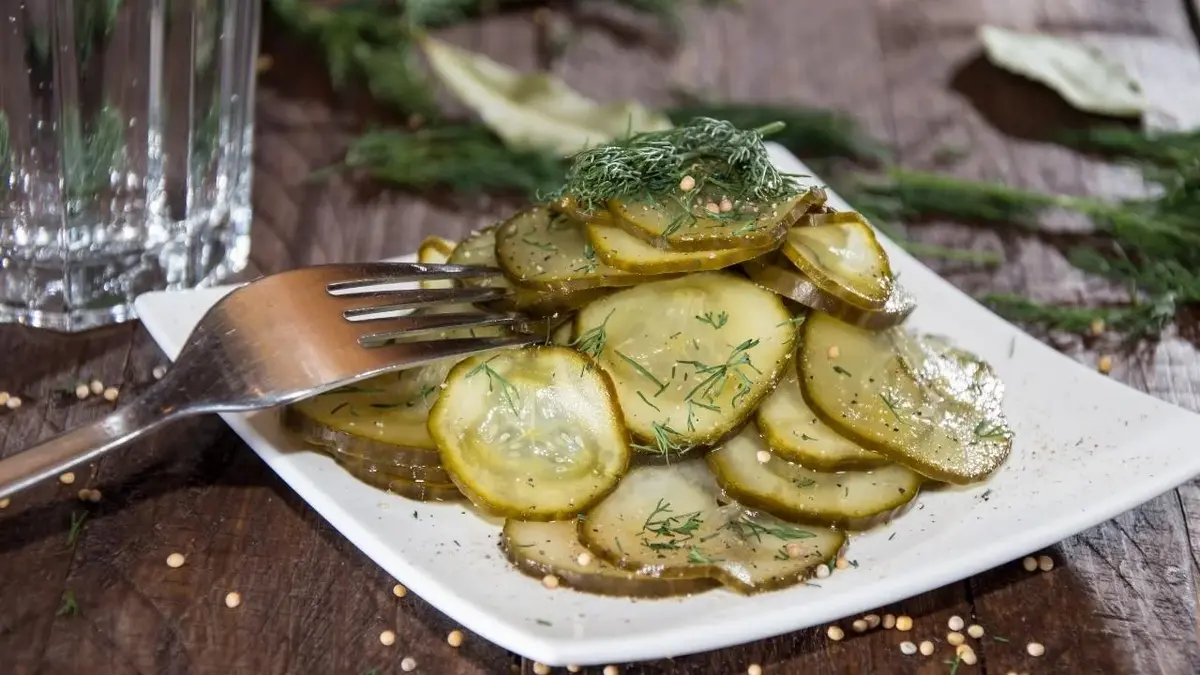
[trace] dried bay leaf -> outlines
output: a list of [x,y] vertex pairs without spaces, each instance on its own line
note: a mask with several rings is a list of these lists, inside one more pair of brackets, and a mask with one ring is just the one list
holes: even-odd
[[1147,103],[1140,86],[1125,69],[1091,47],[1072,40],[1046,35],[1017,32],[993,26],[982,26],[978,31],[989,60],[996,66],[1044,84],[1057,92],[1072,106],[1084,112],[1123,117],[1137,117],[1146,111]]
[[571,155],[586,147],[609,142],[626,134],[672,128],[665,115],[630,101],[601,105],[573,90],[557,78],[543,73],[522,73],[479,54],[473,53],[426,36],[421,43],[433,71],[460,101],[475,111],[489,128],[513,149],[546,151],[562,156]]

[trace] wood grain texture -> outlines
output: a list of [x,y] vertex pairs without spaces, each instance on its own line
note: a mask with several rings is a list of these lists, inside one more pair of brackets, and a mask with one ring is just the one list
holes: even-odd
[[[74,486],[46,485],[21,495],[0,517],[0,669],[5,673],[397,673],[402,656],[415,657],[419,673],[532,673],[535,665],[472,636],[456,651],[444,642],[453,625],[419,598],[393,598],[390,579],[307,507],[216,419],[200,419],[156,435],[82,473]],[[1182,0],[842,0],[751,0],[740,9],[695,9],[686,14],[688,40],[674,53],[630,45],[590,23],[549,67],[598,99],[633,97],[651,104],[667,103],[673,85],[737,100],[819,105],[849,110],[871,133],[893,145],[906,165],[1073,194],[1126,194],[1143,189],[1135,177],[1045,142],[1050,127],[1081,120],[1053,94],[984,63],[973,34],[983,22],[1081,37],[1137,71],[1157,109],[1156,123],[1187,123],[1200,112],[1200,51]],[[955,614],[984,625],[990,636],[976,645],[982,665],[958,673],[1199,673],[1195,572],[1200,562],[1200,486],[1197,482],[1054,547],[1055,570],[1031,575],[1014,563],[878,611],[914,616],[914,632],[870,631],[834,644],[818,628],[713,653],[621,666],[626,674],[743,673],[754,662],[773,675],[853,673],[947,673],[946,619]],[[338,175],[313,182],[311,172],[338,161],[349,136],[388,116],[355,91],[332,91],[313,52],[267,24],[263,45],[277,65],[260,80],[255,188],[253,273],[322,262],[369,259],[410,252],[426,234],[457,237],[504,214],[512,206],[494,200],[397,193]],[[102,413],[99,401],[73,405],[52,396],[53,388],[93,374],[132,393],[163,358],[144,331],[127,326],[68,338],[0,326],[0,389],[27,394],[31,402],[18,413],[0,414],[0,456]],[[968,291],[1017,290],[1050,300],[1121,298],[1121,290],[1081,277],[1057,250],[1034,238],[936,221],[911,225],[909,235],[922,242],[1003,251],[1008,261],[997,270],[928,261],[951,281]],[[1159,343],[1119,355],[1113,377],[1185,407],[1200,411],[1200,364],[1191,341],[1174,332]],[[520,68],[542,66],[532,13],[520,12],[453,29],[441,37]],[[1102,341],[1062,341],[1062,348],[1086,363],[1116,346]],[[896,646],[902,639],[938,641],[936,657],[904,657]],[[89,515],[73,548],[65,545],[72,513]],[[78,615],[54,616],[66,589],[77,597]],[[88,506],[73,497],[80,487],[98,487],[106,497]],[[1030,639],[1047,644],[1047,656],[1034,660],[1023,652]],[[176,550],[189,556],[184,568],[169,569],[164,558]],[[384,628],[397,631],[397,645],[385,649],[377,639]],[[222,601],[231,589],[242,593],[243,605],[232,611]],[[1048,224],[1069,229],[1081,223],[1060,217]]]

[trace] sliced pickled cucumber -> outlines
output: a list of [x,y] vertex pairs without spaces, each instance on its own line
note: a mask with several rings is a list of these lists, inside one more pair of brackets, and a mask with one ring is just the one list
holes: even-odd
[[[417,261],[422,263],[443,264],[448,261],[456,245],[455,242],[436,236],[429,236],[424,239],[418,249]],[[423,280],[418,283],[423,288],[448,288],[453,287],[453,280],[435,280],[429,281]]]
[[896,344],[915,339],[896,328],[881,332],[866,331],[819,313],[806,320],[797,362],[803,397],[822,420],[844,436],[911,469],[939,481],[962,484],[984,480],[1004,463],[1011,449],[1012,435],[1002,409],[1004,386],[989,367],[976,358],[969,361],[931,354],[925,368],[939,377],[922,381],[909,370]]
[[832,315],[845,322],[873,330],[880,330],[901,324],[916,307],[916,300],[904,287],[892,281],[890,295],[880,309],[865,309],[823,290],[779,253],[772,253],[742,263],[742,268],[750,278],[761,286],[812,309]]
[[442,483],[420,480],[414,480],[385,472],[369,471],[358,465],[346,466],[343,462],[339,461],[351,476],[373,487],[416,501],[458,501],[463,499],[463,495],[452,482]]
[[773,388],[792,358],[796,335],[789,313],[779,297],[741,277],[722,272],[704,272],[669,280],[648,283],[625,289],[587,306],[575,317],[575,347],[593,356],[613,379],[626,424],[641,451],[667,455],[716,443],[747,420],[764,396]]
[[567,292],[599,287],[631,285],[646,280],[645,276],[613,268],[601,261],[587,238],[582,225],[562,214],[558,214],[545,207],[538,206],[526,210],[509,219],[496,233],[496,255],[499,265],[511,282],[520,286],[548,292]]
[[652,598],[685,595],[706,591],[718,585],[715,581],[708,579],[666,579],[644,576],[618,568],[592,554],[578,541],[577,520],[541,522],[510,520],[505,522],[501,537],[502,547],[510,561],[522,572],[539,579],[552,573],[567,587],[586,592],[604,595]]
[[776,247],[776,243],[758,247],[745,247],[706,251],[674,251],[661,249],[612,225],[590,224],[587,228],[588,241],[601,261],[614,268],[637,274],[662,274],[695,272],[722,269],[754,258],[769,252]]
[[768,447],[753,429],[747,429],[706,456],[708,464],[724,491],[740,503],[787,520],[857,530],[867,529],[888,520],[898,513],[916,497],[922,482],[922,476],[901,466],[893,464],[864,471],[825,472],[815,471],[774,456],[762,463],[759,453]]
[[327,429],[330,439],[348,436],[389,445],[422,450],[435,450],[436,446],[426,427],[428,413],[438,395],[442,379],[452,364],[440,362],[376,377],[295,403],[290,410]]
[[612,224],[613,220],[612,213],[606,209],[586,210],[580,207],[577,201],[568,195],[551,203],[550,207],[557,212],[565,215],[578,222],[585,223]]
[[[320,448],[335,458],[344,457],[354,460],[368,461],[384,467],[440,467],[440,456],[435,447],[417,447],[394,444],[354,434],[318,420],[303,413],[295,405],[283,408],[282,417],[283,426],[306,443]],[[356,431],[358,426],[350,427],[347,420],[335,419],[333,423]]]
[[453,482],[449,475],[439,464],[406,466],[389,463],[380,463],[371,458],[346,454],[339,454],[334,456],[335,461],[353,475],[360,477],[365,476],[377,476],[381,482],[395,480],[453,487]]
[[784,459],[817,471],[863,470],[887,464],[888,460],[876,453],[865,450],[857,444],[843,437],[819,419],[803,398],[795,371],[789,367],[775,389],[765,399],[756,412],[757,427],[772,453]]
[[811,576],[817,565],[834,560],[844,544],[846,535],[834,529],[794,525],[734,503],[722,503],[720,490],[702,461],[694,460],[661,467],[637,467],[628,474],[615,491],[578,521],[579,538],[590,551],[620,568],[642,575],[667,579],[716,579],[731,589],[743,593],[754,593],[797,584]]
[[729,212],[714,212],[706,205],[720,202],[722,195],[699,190],[678,194],[662,199],[634,201],[615,201],[610,205],[615,225],[661,249],[683,251],[724,250],[734,248],[769,248],[778,245],[791,225],[795,223],[813,206],[825,199],[823,191],[815,189],[799,193],[775,203],[758,205],[738,202]]
[[558,346],[544,346],[480,355],[466,359],[454,367],[446,379],[445,386],[429,417],[429,430],[437,442],[443,465],[459,487],[478,507],[498,515],[525,520],[552,520],[568,518],[586,509],[610,492],[628,468],[630,448],[612,385],[606,375],[575,350]]
[[[587,288],[569,291],[548,292],[514,286],[502,275],[483,280],[462,280],[463,285],[490,287],[513,288],[513,293],[509,297],[483,304],[485,308],[496,311],[521,311],[534,316],[544,316],[577,309],[607,294],[608,288]],[[499,265],[496,254],[496,237],[498,226],[492,226],[473,233],[460,242],[448,260],[449,263],[495,267]]]
[[892,275],[888,257],[876,238],[873,229],[860,214],[852,212],[808,214],[803,225],[789,229],[781,250],[784,255],[823,293],[862,309],[881,310],[891,297]]

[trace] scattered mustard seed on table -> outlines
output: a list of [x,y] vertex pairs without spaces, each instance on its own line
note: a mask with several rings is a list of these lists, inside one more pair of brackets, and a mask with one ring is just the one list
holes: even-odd
[[949,618],[948,623],[948,628],[952,631],[961,631],[965,624],[964,620],[960,616],[954,615]]
[[543,586],[548,589],[555,589],[559,587],[560,581],[558,577],[552,574],[548,574],[543,577],[542,582]]
[[963,634],[956,631],[950,631],[946,637],[946,641],[952,646],[958,646],[964,644],[965,640]]
[[1031,642],[1027,646],[1027,652],[1030,656],[1039,657],[1045,654],[1045,647],[1041,643]]
[[893,629],[896,625],[896,619],[895,615],[891,614],[885,614],[882,619],[882,625],[884,629],[889,630]]
[[401,661],[400,666],[402,671],[407,672],[411,672],[415,670],[417,666],[416,660],[411,657],[404,657]]
[[914,643],[910,641],[902,641],[899,646],[901,652],[906,655],[913,655],[917,653],[918,649]]
[[551,671],[550,667],[546,665],[536,661],[533,665],[533,672],[537,675],[548,675]]
[[8,498],[2,498],[0,501],[0,509],[4,509],[8,508],[12,501]]
[[1054,566],[1054,561],[1049,555],[1040,555],[1037,560],[1039,569],[1044,572],[1048,572],[1052,570]]
[[827,628],[827,637],[833,641],[841,641],[845,636],[844,630],[838,626],[832,625]]
[[967,634],[972,638],[977,639],[982,638],[985,632],[982,626],[977,624],[973,624],[967,628]]
[[919,646],[919,650],[922,655],[926,656],[930,656],[934,653],[935,649],[934,644],[930,641],[926,640],[921,642]]
[[1036,559],[1030,556],[1026,556],[1022,561],[1022,565],[1024,569],[1028,572],[1035,572],[1038,568],[1038,563]]
[[380,643],[386,646],[392,646],[396,640],[396,635],[394,631],[390,630],[385,630],[380,633],[379,638]]
[[90,383],[89,387],[91,394],[98,395],[102,394],[105,388],[103,382],[97,379],[93,379]]
[[464,634],[458,630],[452,630],[447,637],[447,643],[452,647],[458,648],[463,644],[464,638]]
[[241,594],[235,591],[227,594],[225,598],[225,603],[228,608],[233,609],[238,607],[241,603]]
[[408,592],[407,588],[403,585],[398,583],[393,586],[392,592],[397,598],[402,598],[406,596]]
[[615,665],[607,665],[603,670],[603,675],[619,675],[620,669]]
[[21,407],[23,403],[22,399],[18,396],[10,396],[6,401],[5,405],[11,410],[15,410]]
[[76,475],[72,472],[68,472],[60,475],[59,479],[60,483],[66,485],[70,485],[74,483],[76,479]]
[[758,664],[751,664],[747,669],[747,675],[763,675],[763,671],[762,667]]
[[109,387],[103,390],[103,398],[108,402],[115,402],[119,396],[119,389],[116,387]]
[[912,618],[906,615],[902,615],[896,618],[896,629],[902,632],[906,632],[911,630],[913,626],[913,622]]
[[185,564],[186,560],[185,556],[180,553],[176,552],[169,555],[166,560],[166,564],[171,568],[180,568]]

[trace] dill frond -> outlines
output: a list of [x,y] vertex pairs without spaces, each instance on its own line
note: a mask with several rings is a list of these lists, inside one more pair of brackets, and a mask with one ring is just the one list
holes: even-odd
[[565,184],[553,193],[554,197],[570,196],[585,209],[595,208],[615,199],[649,195],[659,196],[674,193],[684,175],[697,171],[726,187],[727,191],[761,203],[786,197],[800,189],[794,177],[781,173],[772,163],[763,144],[764,133],[776,130],[778,126],[743,130],[726,121],[700,117],[668,130],[639,133],[613,143],[583,150],[571,158]]
[[554,189],[561,185],[564,168],[561,160],[545,153],[511,150],[483,125],[463,124],[431,127],[413,132],[390,130],[371,131],[354,140],[348,150],[344,162],[347,168],[363,170],[374,178],[408,189],[446,188],[466,193],[507,191],[530,195]]
[[890,154],[885,147],[861,131],[855,121],[848,116],[830,111],[811,108],[777,106],[751,103],[715,103],[699,101],[691,101],[686,104],[669,108],[664,111],[674,124],[682,124],[699,116],[725,120],[740,128],[755,128],[778,121],[785,123],[783,129],[770,138],[801,158],[836,158],[871,162],[885,160]]

